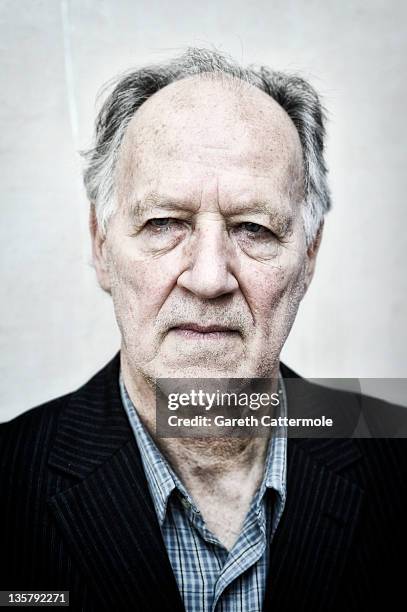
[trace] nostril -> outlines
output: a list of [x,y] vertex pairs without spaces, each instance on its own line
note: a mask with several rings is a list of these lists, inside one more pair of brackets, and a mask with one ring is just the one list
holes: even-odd
[[218,271],[212,269],[209,273],[203,270],[195,269],[190,269],[183,272],[178,278],[177,285],[186,289],[192,293],[202,298],[212,299],[232,292],[236,290],[238,286],[237,280],[228,270]]

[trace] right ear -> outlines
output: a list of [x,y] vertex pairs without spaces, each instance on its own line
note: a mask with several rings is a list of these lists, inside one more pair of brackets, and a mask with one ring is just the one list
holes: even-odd
[[96,215],[95,206],[91,203],[89,217],[89,227],[91,236],[92,248],[92,258],[99,284],[102,289],[109,293],[110,293],[110,279],[107,258],[105,238],[99,226]]

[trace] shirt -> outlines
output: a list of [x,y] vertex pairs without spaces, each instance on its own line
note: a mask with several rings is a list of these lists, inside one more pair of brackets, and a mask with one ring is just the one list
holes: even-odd
[[[286,474],[287,440],[285,430],[281,436],[270,438],[266,455],[264,475],[259,488],[254,496],[237,540],[229,552],[208,528],[199,510],[183,484],[142,423],[125,387],[120,373],[121,398],[138,445],[147,481],[169,559],[187,612],[261,612],[266,586],[270,544],[284,509],[286,494]],[[287,416],[286,396],[283,379],[280,374],[280,416]]]

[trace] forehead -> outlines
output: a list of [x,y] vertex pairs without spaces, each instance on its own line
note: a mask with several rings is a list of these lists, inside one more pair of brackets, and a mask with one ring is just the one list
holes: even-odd
[[302,151],[297,131],[288,114],[269,96],[252,85],[227,78],[204,78],[197,76],[178,81],[164,88],[147,100],[134,115],[126,131],[119,155],[118,174],[117,179],[119,190],[131,190],[152,187],[160,190],[162,182],[179,183],[179,188],[185,185],[192,189],[215,177],[224,185],[233,183],[238,191],[245,191],[250,184],[255,190],[272,183],[277,190],[285,188],[302,177]]

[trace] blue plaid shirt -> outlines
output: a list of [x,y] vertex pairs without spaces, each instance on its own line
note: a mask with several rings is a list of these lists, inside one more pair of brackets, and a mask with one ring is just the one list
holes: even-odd
[[[239,536],[229,552],[206,525],[192,498],[143,425],[127,392],[120,373],[121,397],[139,448],[145,473],[171,565],[187,612],[254,612],[261,611],[266,588],[269,547],[284,508],[286,495],[286,469],[287,441],[285,437],[271,437],[266,457],[264,478],[252,501]],[[281,398],[280,405],[282,417],[287,415],[286,398],[283,379],[280,375]]]

